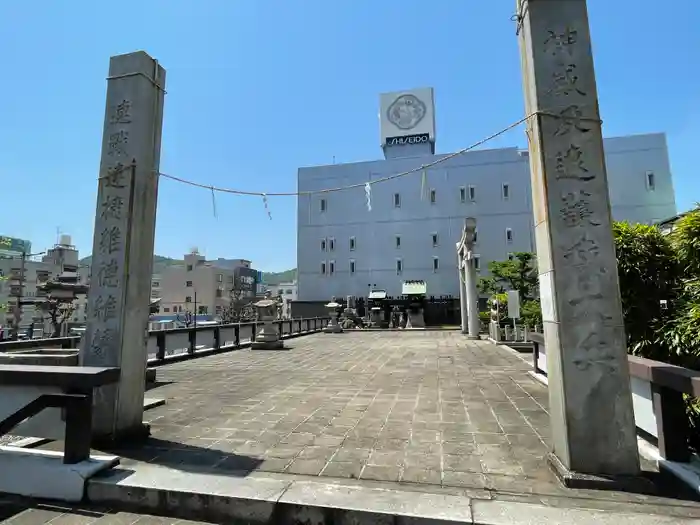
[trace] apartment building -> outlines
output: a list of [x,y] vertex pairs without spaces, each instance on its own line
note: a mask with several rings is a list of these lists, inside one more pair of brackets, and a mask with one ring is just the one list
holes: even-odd
[[257,283],[257,271],[251,268],[251,261],[242,259],[229,260],[223,259],[209,261],[195,250],[191,253],[184,255],[184,264],[165,268],[152,281],[152,299],[155,291],[160,297],[160,315],[165,316],[188,312],[202,316],[217,317],[229,305],[232,290],[241,297],[254,297]]
[[[381,95],[380,129],[384,160],[299,168],[298,173],[298,256],[298,300],[326,300],[347,295],[366,296],[373,287],[385,290],[391,295],[401,295],[403,280],[425,280],[429,295],[459,295],[455,244],[460,238],[464,218],[470,216],[477,218],[476,265],[484,275],[489,261],[504,260],[516,251],[535,251],[529,159],[527,151],[509,148],[470,151],[459,155],[434,154],[435,140],[433,97],[431,88]],[[613,219],[652,224],[677,213],[665,134],[659,133],[606,139],[604,144]],[[353,189],[336,192],[304,194],[329,188],[356,185]],[[386,178],[371,187],[368,195],[364,184]],[[412,169],[414,174],[396,177]],[[446,159],[425,169],[420,167]]]

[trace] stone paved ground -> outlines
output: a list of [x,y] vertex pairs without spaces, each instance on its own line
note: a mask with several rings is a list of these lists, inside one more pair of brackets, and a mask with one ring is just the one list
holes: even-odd
[[469,342],[455,332],[369,332],[338,335],[320,334],[288,341],[291,352],[240,351],[159,367],[158,381],[170,382],[153,393],[168,400],[166,406],[147,412],[154,436],[145,448],[117,451],[121,456],[185,469],[212,468],[223,471],[262,471],[320,476],[456,486],[503,487],[531,490],[542,485],[553,491],[557,484],[543,462],[549,436],[546,389],[527,376],[528,365],[514,355],[487,342]]

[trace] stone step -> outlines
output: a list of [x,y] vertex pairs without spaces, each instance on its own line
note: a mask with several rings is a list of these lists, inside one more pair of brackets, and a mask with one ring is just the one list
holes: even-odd
[[600,509],[582,508],[584,499],[570,498],[561,506],[543,505],[541,501],[527,502],[525,497],[500,499],[486,491],[466,489],[459,494],[433,492],[398,484],[378,486],[356,480],[349,482],[280,475],[250,475],[231,473],[227,475],[180,470],[163,466],[141,464],[135,469],[116,469],[92,478],[88,484],[86,494],[87,502],[120,511],[151,513],[176,519],[194,519],[223,523],[290,524],[445,525],[451,524],[512,525],[559,525],[563,523],[606,525],[639,525],[700,524],[700,520],[651,514],[648,508],[621,505],[619,512],[614,508]]

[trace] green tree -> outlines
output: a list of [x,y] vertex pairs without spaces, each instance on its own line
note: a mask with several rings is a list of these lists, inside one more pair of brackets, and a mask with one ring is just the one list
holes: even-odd
[[670,239],[662,234],[657,227],[640,224],[631,224],[623,222],[614,222],[613,230],[623,314],[629,353],[653,359],[664,360],[668,351],[659,336],[659,331],[672,315],[680,285],[680,268]]
[[480,279],[478,286],[481,293],[488,294],[491,299],[497,299],[502,306],[502,312],[504,316],[507,299],[506,291],[511,290],[518,290],[521,303],[521,320],[530,327],[542,323],[539,300],[538,279],[535,254],[528,252],[516,252],[507,261],[493,261],[489,263],[488,268],[490,275]]

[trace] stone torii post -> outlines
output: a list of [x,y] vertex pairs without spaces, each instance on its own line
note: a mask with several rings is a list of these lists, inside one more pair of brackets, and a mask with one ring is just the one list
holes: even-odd
[[528,131],[535,231],[545,343],[547,349],[550,408],[553,448],[550,464],[566,485],[575,486],[640,482],[640,468],[613,236],[608,186],[586,0],[517,0],[517,23],[527,115],[533,115],[528,122]]

